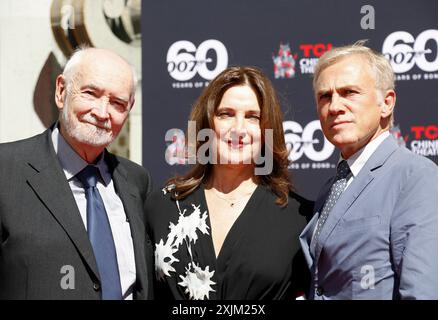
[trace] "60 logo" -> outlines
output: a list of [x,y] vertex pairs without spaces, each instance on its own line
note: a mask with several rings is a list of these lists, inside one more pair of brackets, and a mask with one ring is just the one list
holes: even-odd
[[[292,121],[287,121],[283,122],[283,129],[285,133],[285,140],[289,153],[289,160],[295,161],[301,158],[303,154],[313,161],[323,161],[327,159],[332,155],[335,147],[323,136],[319,120],[314,120],[309,123],[303,128],[299,123]],[[321,141],[315,137],[315,132],[321,131],[322,141]],[[321,145],[322,142],[322,146],[320,150],[315,150],[315,145]]]
[[422,70],[426,72],[433,72],[438,70],[438,49],[435,53],[435,57],[431,56],[433,50],[425,48],[429,41],[435,42],[435,46],[438,47],[438,30],[431,29],[421,32],[416,39],[408,32],[404,31],[397,31],[390,34],[385,40],[382,47],[382,52],[390,62],[395,73],[403,73],[411,70],[415,64]]
[[[171,45],[167,53],[167,57],[168,71],[171,77],[179,81],[186,81],[192,79],[197,73],[203,78],[207,80],[211,80],[228,66],[228,55],[226,47],[219,41],[212,38],[201,43],[197,48],[192,42],[184,40],[178,41]],[[210,50],[215,52],[216,60],[215,66],[213,59],[206,56]],[[213,69],[208,69],[210,65]]]

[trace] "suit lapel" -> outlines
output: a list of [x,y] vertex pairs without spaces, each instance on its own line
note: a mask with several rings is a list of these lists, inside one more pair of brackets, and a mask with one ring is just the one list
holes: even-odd
[[384,165],[386,161],[390,156],[398,147],[392,136],[390,136],[384,140],[368,160],[358,175],[354,179],[350,185],[340,197],[330,213],[321,231],[315,253],[315,261],[317,262],[324,246],[327,240],[340,220],[352,205],[371,182],[378,173],[377,169]]
[[313,263],[313,259],[310,253],[310,244],[313,233],[314,228],[315,229],[318,219],[319,214],[317,213],[316,213],[305,227],[300,235],[300,243],[303,250],[304,255],[309,268],[311,268]]
[[140,287],[136,286],[134,293],[135,299],[141,299],[142,297],[146,297],[148,291],[147,270],[146,260],[145,256],[146,252],[145,243],[145,229],[143,221],[141,219],[141,215],[143,212],[142,199],[137,188],[128,182],[128,172],[118,160],[115,156],[107,152],[106,155],[110,169],[112,173],[115,189],[117,193],[120,197],[124,207],[126,215],[129,220],[134,249],[137,278],[141,285]]
[[316,201],[314,207],[314,213],[312,218],[303,230],[300,235],[300,242],[307,262],[310,268],[313,263],[313,259],[310,253],[310,245],[314,230],[316,226],[318,219],[326,198],[327,198],[329,191],[335,177],[333,177],[327,181],[321,189],[319,193]]
[[315,249],[315,260],[317,261],[324,245],[327,239],[340,220],[362,192],[366,187],[374,178],[369,172],[363,174],[359,174],[347,189],[341,196],[330,213],[322,229],[318,239],[318,243]]
[[25,172],[28,183],[50,212],[66,232],[82,257],[94,274],[95,279],[98,279],[98,271],[91,245],[84,225],[69,185],[60,165],[54,150],[51,139],[51,131],[49,128],[44,134],[40,135],[37,141],[37,146],[29,156],[27,163],[28,172]]

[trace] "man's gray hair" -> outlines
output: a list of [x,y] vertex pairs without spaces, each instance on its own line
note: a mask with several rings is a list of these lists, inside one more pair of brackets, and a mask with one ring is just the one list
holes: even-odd
[[[75,50],[66,63],[64,67],[63,73],[66,83],[66,87],[68,91],[69,86],[76,72],[76,67],[79,63],[87,50],[91,49],[91,47],[85,44],[80,44]],[[138,81],[135,69],[129,62],[122,58],[131,68],[132,78],[133,83],[130,100],[132,101],[135,97],[135,93]]]

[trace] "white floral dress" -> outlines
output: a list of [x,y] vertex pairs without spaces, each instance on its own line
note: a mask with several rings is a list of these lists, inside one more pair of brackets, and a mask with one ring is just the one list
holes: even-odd
[[299,291],[307,291],[308,279],[307,267],[299,252],[299,235],[306,223],[306,216],[311,214],[311,203],[292,193],[287,207],[280,207],[275,204],[275,197],[266,187],[258,186],[242,212],[233,225],[225,239],[218,257],[216,258],[211,235],[211,227],[203,187],[201,186],[185,199],[178,201],[172,199],[167,189],[154,192],[148,199],[146,206],[146,216],[147,230],[155,246],[155,270],[156,274],[155,293],[157,299],[207,299],[222,300],[235,299],[239,300],[278,299],[293,296]]

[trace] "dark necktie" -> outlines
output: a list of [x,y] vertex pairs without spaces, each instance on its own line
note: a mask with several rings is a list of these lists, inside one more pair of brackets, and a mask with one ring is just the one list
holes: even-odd
[[85,189],[85,193],[87,202],[87,230],[99,271],[102,289],[102,299],[107,300],[109,299],[118,300],[122,299],[121,286],[115,247],[111,229],[103,201],[96,186],[98,177],[100,173],[97,167],[89,165],[76,175],[82,183]]
[[315,255],[316,247],[318,240],[320,234],[324,224],[328,217],[330,212],[335,205],[341,194],[345,190],[347,183],[347,178],[351,172],[349,167],[347,161],[343,160],[338,164],[335,180],[331,187],[329,194],[326,200],[322,211],[317,223],[316,229],[313,235],[310,247],[310,251],[313,256]]

